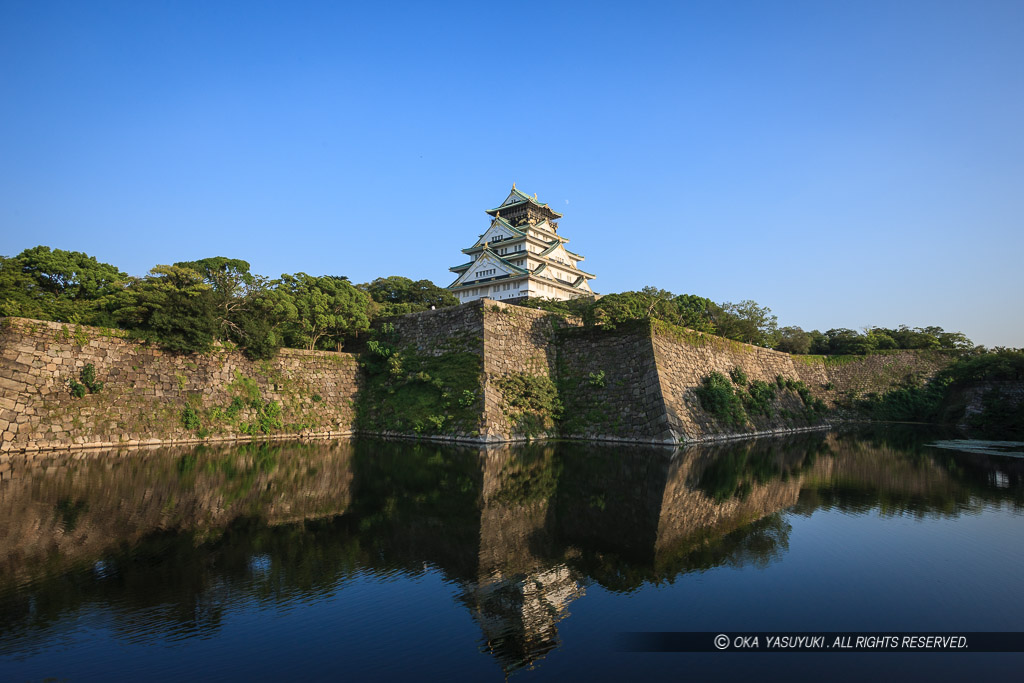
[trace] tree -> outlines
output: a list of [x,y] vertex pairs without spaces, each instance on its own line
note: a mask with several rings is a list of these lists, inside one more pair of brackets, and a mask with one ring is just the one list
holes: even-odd
[[84,253],[53,249],[46,246],[38,246],[23,251],[15,257],[0,259],[0,306],[4,315],[15,315],[62,322],[81,322],[95,325],[97,315],[102,309],[103,300],[117,293],[128,276],[111,265],[102,263]]
[[876,349],[877,338],[862,334],[847,328],[837,328],[828,330],[825,334],[827,341],[829,354],[848,355],[866,354]]
[[224,339],[234,339],[240,341],[244,337],[241,318],[250,308],[257,297],[267,290],[269,281],[266,277],[251,274],[249,262],[223,257],[212,257],[198,260],[174,263],[174,267],[190,269],[200,275],[201,281],[209,287],[217,312],[218,321]]
[[344,338],[369,329],[372,302],[368,294],[354,287],[346,278],[330,276],[316,277],[301,272],[294,275],[283,275],[278,288],[287,299],[280,305],[291,308],[288,317],[290,321],[286,326],[286,340],[289,344],[312,350],[327,345],[340,350],[344,342]]
[[738,303],[723,303],[716,313],[715,321],[719,334],[728,338],[747,343],[770,347],[774,346],[777,338],[777,319],[768,307],[763,307],[751,300],[745,300]]
[[390,276],[383,278],[377,278],[371,282],[358,285],[359,289],[369,294],[373,301],[379,304],[379,315],[385,316],[401,314],[458,305],[459,301],[451,292],[425,279],[416,281],[400,276]]
[[778,340],[775,345],[774,349],[793,354],[806,354],[810,352],[812,341],[812,335],[799,327],[791,326],[778,329]]
[[829,354],[828,339],[823,333],[818,330],[812,330],[809,334],[811,338],[811,343],[809,353],[818,355]]
[[929,332],[920,328],[911,328],[906,325],[901,325],[897,330],[886,330],[887,333],[894,338],[897,343],[897,348],[906,349],[918,349],[939,348],[940,344],[938,338]]
[[180,353],[203,353],[209,351],[217,339],[220,330],[217,301],[211,286],[193,269],[176,266],[156,266],[145,279],[134,281],[119,313],[125,326],[140,330],[169,350]]
[[611,330],[618,324],[628,321],[653,319],[706,332],[714,332],[712,315],[717,306],[709,300],[702,297],[687,294],[677,295],[667,290],[648,286],[639,291],[630,291],[607,295],[598,299],[581,298],[565,302],[538,303],[534,306],[548,310],[558,310],[579,315],[587,325],[599,325]]
[[279,329],[294,313],[294,309],[288,307],[274,288],[275,282],[270,281],[267,277],[251,273],[249,262],[220,256],[191,261],[175,263],[176,267],[186,268],[199,274],[203,282],[209,286],[217,318],[220,338],[237,343],[249,357],[263,359],[272,357],[283,343]]
[[879,328],[869,328],[866,332],[869,342],[869,346],[875,349],[882,350],[897,349],[897,341],[886,331]]

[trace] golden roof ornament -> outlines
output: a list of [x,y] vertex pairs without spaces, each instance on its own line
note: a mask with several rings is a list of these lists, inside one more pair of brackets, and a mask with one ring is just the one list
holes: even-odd
[[513,182],[512,187],[513,190],[517,189],[516,188],[516,184],[517,183]]

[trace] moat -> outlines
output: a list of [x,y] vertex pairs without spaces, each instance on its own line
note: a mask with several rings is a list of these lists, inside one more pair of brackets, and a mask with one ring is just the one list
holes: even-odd
[[1024,654],[648,654],[617,651],[618,635],[625,631],[1020,631],[1024,613],[1024,446],[972,448],[944,433],[891,427],[867,432],[815,433],[678,450],[559,442],[487,449],[365,439],[13,456],[0,481],[0,680],[216,679],[478,680],[654,677],[790,679],[826,675],[828,679],[1013,677],[1024,663]]

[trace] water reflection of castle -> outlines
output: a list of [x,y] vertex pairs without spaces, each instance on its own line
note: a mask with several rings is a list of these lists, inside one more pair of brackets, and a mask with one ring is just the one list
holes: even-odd
[[[779,510],[870,504],[871,492],[891,510],[952,512],[991,489],[971,482],[991,480],[991,472],[954,468],[887,445],[847,448],[841,439],[820,437],[678,452],[565,444],[474,450],[419,444],[370,442],[300,447],[277,445],[245,450],[166,451],[116,460],[59,458],[15,464],[16,478],[0,482],[0,575],[23,576],[61,560],[69,568],[102,560],[105,574],[147,571],[130,553],[173,548],[179,559],[175,575],[131,576],[138,591],[117,601],[125,619],[153,604],[180,603],[175,613],[191,618],[200,606],[216,602],[220,611],[251,595],[312,595],[337,589],[347,575],[362,571],[419,573],[427,562],[460,587],[456,594],[481,629],[481,646],[508,671],[530,665],[559,645],[559,624],[593,583],[617,591],[720,565],[765,564],[779,558],[788,546],[788,527]],[[12,616],[0,633],[36,628],[32,594],[4,605]],[[73,594],[48,596],[55,615],[73,612],[76,605],[60,602],[107,594],[108,586],[100,575]],[[999,475],[1012,483],[998,494],[1020,503],[1022,472],[1012,467]],[[214,619],[196,626],[197,631],[219,627]],[[209,567],[243,568],[212,575]]]

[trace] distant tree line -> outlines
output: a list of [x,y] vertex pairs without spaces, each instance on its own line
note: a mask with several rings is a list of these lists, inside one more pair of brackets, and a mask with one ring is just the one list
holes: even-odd
[[636,319],[654,319],[743,342],[795,354],[866,354],[874,351],[896,349],[943,349],[967,352],[975,348],[970,339],[960,332],[947,332],[939,327],[913,328],[903,325],[895,329],[873,327],[861,332],[845,328],[831,329],[823,333],[817,330],[808,332],[798,327],[778,327],[777,319],[770,309],[750,300],[719,304],[705,298],[688,294],[677,294],[654,287],[645,287],[641,290],[606,295],[598,299],[578,299],[567,301],[553,301],[542,299],[529,299],[523,305],[579,316],[587,325],[597,325],[612,328],[617,324]]
[[86,254],[40,246],[11,257],[0,257],[0,315],[125,329],[175,352],[206,352],[219,342],[235,344],[252,358],[270,358],[281,347],[312,349],[338,349],[349,339],[367,331],[373,318],[455,305],[459,302],[451,293],[429,281],[393,276],[354,286],[345,276],[315,276],[304,273],[284,274],[277,280],[253,273],[245,260],[218,257],[156,266],[144,277],[133,277]]

